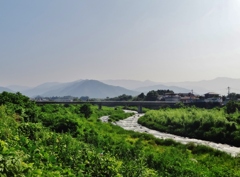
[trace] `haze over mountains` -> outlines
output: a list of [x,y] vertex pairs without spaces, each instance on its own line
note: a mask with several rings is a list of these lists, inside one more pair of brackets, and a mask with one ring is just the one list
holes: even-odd
[[138,88],[142,87],[146,87],[160,84],[157,82],[152,81],[148,80],[144,81],[130,80],[125,80],[121,79],[123,80],[102,80],[100,81],[106,84],[117,86],[119,86],[132,90],[136,90]]
[[0,87],[0,92],[5,91],[11,92],[15,92],[19,91],[25,95],[30,97],[41,96],[49,97],[54,96],[69,96],[67,95],[78,97],[84,96],[88,96],[91,98],[98,98],[115,97],[123,94],[135,96],[143,92],[146,93],[152,90],[172,90],[176,93],[189,93],[192,89],[195,94],[199,94],[201,95],[211,91],[218,93],[222,95],[227,95],[227,87],[230,87],[231,92],[240,93],[240,79],[235,79],[223,77],[221,77],[211,80],[205,80],[194,82],[175,82],[163,83],[155,82],[148,80],[144,81],[130,80],[104,80],[100,81],[94,80],[79,80],[72,82],[64,83],[54,82],[50,82],[44,83],[35,87],[31,88],[24,86],[20,86],[14,85],[7,87]]
[[135,96],[139,94],[138,92],[126,89],[122,87],[116,86],[108,85],[96,80],[82,80],[84,81],[76,82],[72,83],[60,88],[46,92],[47,93],[42,94],[42,96],[53,96],[51,95],[60,96],[64,96],[69,95],[77,97],[85,96],[89,96],[91,98],[98,98],[115,97],[124,94],[130,95],[134,95]]
[[230,91],[236,93],[240,93],[240,79],[236,79],[224,77],[219,77],[212,80],[205,80],[194,82],[181,82],[163,83],[166,85],[175,85],[181,87],[192,89],[193,89],[194,93],[204,94],[205,93],[210,92],[214,92],[218,93],[222,95],[227,95],[228,91],[228,88],[226,87],[230,87]]
[[27,86],[14,85],[10,85],[8,86],[7,87],[7,88],[15,91],[22,91],[32,88]]
[[[80,80],[72,82],[66,83],[50,82],[39,85],[33,88],[28,89],[26,90],[20,91],[21,93],[30,97],[42,96],[46,97],[59,96],[73,96],[75,97],[88,96],[91,98],[98,98],[115,97],[123,94],[135,96],[139,94],[139,92],[131,90],[118,86],[114,86],[106,84],[96,80]],[[8,91],[7,88],[5,90],[3,89],[2,91]],[[14,91],[18,91],[20,90],[16,90]]]
[[[165,82],[139,81],[134,81],[132,84],[128,86],[129,80],[119,80],[102,81],[106,83],[110,83],[113,85],[121,84],[125,86],[125,88],[131,88],[137,91],[144,92],[152,90],[161,89],[167,89],[172,90],[177,93],[182,92],[191,92],[193,89],[193,93],[202,95],[208,92],[215,92],[221,95],[227,95],[228,89],[227,91],[227,87],[230,87],[231,92],[238,93],[240,93],[240,79],[236,79],[224,77],[220,77],[210,80],[195,81],[177,82]],[[133,88],[133,83],[134,83],[135,88]],[[143,85],[146,83],[144,87]]]
[[11,92],[15,92],[10,89],[6,87],[1,87],[0,85],[0,93],[4,91]]
[[149,86],[145,87],[141,87],[134,90],[141,92],[142,92],[146,94],[148,94],[146,93],[152,90],[171,90],[175,92],[176,93],[187,93],[191,92],[191,90],[180,87],[174,86],[167,86],[162,84],[158,84],[158,85]]

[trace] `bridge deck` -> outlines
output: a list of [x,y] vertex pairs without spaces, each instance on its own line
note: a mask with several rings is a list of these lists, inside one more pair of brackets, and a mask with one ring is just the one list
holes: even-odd
[[89,101],[73,102],[61,102],[45,101],[36,101],[36,103],[41,105],[42,104],[84,104],[88,103],[93,104],[109,106],[114,105],[125,105],[136,106],[140,105],[144,106],[149,105],[173,105],[179,102],[171,101]]

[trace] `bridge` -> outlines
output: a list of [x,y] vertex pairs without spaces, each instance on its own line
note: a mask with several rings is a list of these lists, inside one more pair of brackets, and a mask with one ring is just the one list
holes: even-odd
[[83,104],[90,103],[88,104],[98,105],[98,108],[101,109],[103,105],[104,106],[137,106],[138,108],[138,112],[141,113],[142,113],[142,107],[145,106],[170,106],[175,104],[179,102],[173,101],[86,101],[74,102],[76,101],[68,102],[64,102],[66,101],[61,102],[45,101],[36,101],[36,104],[40,105],[49,104]]

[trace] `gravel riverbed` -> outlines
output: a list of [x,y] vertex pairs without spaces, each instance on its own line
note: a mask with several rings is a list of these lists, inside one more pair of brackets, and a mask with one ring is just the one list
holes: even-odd
[[[224,151],[232,155],[232,156],[236,156],[239,152],[240,154],[240,149],[239,147],[235,147],[225,144],[216,143],[202,140],[188,138],[166,133],[164,133],[154,130],[152,130],[139,124],[138,123],[138,119],[145,114],[139,114],[137,113],[138,112],[125,110],[125,112],[133,112],[136,114],[123,120],[118,121],[114,123],[113,124],[117,125],[127,130],[132,130],[137,132],[148,133],[153,135],[158,138],[165,139],[172,139],[178,142],[185,144],[192,142],[192,143],[204,145],[209,146],[213,148],[217,149],[221,151]],[[100,118],[103,122],[108,122],[108,116],[104,116]]]

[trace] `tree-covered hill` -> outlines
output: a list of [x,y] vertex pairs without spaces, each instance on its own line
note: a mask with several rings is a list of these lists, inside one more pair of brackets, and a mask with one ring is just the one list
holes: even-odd
[[124,87],[115,86],[106,84],[96,80],[80,80],[78,81],[66,83],[48,83],[42,84],[36,87],[28,89],[22,92],[26,95],[30,97],[35,97],[39,95],[40,96],[46,97],[61,96],[59,97],[66,96],[71,96],[76,97],[87,96],[91,98],[98,98],[115,97],[121,94],[126,94],[134,96],[138,94],[139,94],[139,92],[123,88]]

